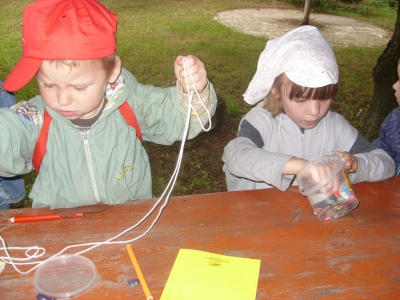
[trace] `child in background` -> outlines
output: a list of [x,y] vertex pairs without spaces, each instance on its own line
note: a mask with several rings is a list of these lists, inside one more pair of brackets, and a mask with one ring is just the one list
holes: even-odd
[[[395,163],[396,167],[396,175],[400,175],[400,107],[398,107],[390,112],[382,124],[379,136],[374,142],[375,145],[381,148],[387,152],[393,159]],[[399,80],[394,83],[393,88],[395,92],[396,99],[400,106],[400,61],[399,59],[397,67],[398,79]]]
[[238,137],[228,143],[224,150],[223,158],[228,190],[245,190],[275,187],[283,191],[295,183],[295,178],[301,168],[310,161],[325,153],[334,153],[344,158],[347,170],[353,183],[364,181],[378,181],[394,176],[394,162],[387,153],[368,142],[340,115],[329,110],[331,102],[338,91],[338,68],[333,49],[320,32],[314,26],[304,26],[294,29],[281,37],[268,42],[259,59],[257,71],[244,96],[245,101],[252,105],[264,100],[248,112],[239,125]]
[[[4,89],[11,91],[18,90],[28,83],[35,74],[41,94],[28,101],[19,102],[13,109],[0,109],[0,177],[26,173],[32,170],[32,158],[46,113],[51,117],[45,154],[40,165],[40,170],[29,196],[33,199],[33,207],[49,206],[53,209],[90,205],[98,203],[116,204],[131,200],[153,197],[149,158],[140,141],[141,133],[144,140],[167,145],[183,138],[188,104],[188,93],[197,89],[201,98],[193,97],[193,105],[205,125],[209,120],[205,107],[213,115],[217,102],[214,89],[208,81],[204,63],[195,56],[187,56],[185,66],[183,57],[178,55],[174,66],[177,82],[176,87],[160,88],[140,84],[133,75],[121,66],[121,60],[116,54],[117,16],[96,0],[37,0],[25,8],[23,16],[23,57],[4,82]],[[202,131],[202,125],[196,116],[191,116],[188,138],[193,138]],[[128,105],[132,118],[123,117],[121,107]],[[139,127],[128,126],[127,122],[136,117]],[[190,77],[185,81],[190,72],[193,76],[193,83]]]
[[[8,209],[11,203],[16,203],[23,199],[26,193],[23,180],[20,175],[13,177],[0,177],[0,209]],[[14,95],[11,93],[9,93],[3,89],[3,83],[0,79],[0,108],[8,108],[13,106],[16,102]]]

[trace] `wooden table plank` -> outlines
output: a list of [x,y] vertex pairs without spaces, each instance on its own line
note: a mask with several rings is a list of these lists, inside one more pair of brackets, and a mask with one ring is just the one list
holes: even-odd
[[[172,198],[153,229],[141,239],[131,243],[155,299],[159,299],[179,249],[183,248],[203,250],[220,254],[260,259],[261,265],[257,295],[258,299],[397,299],[400,293],[400,176],[382,182],[358,184],[354,187],[361,204],[351,213],[334,221],[322,222],[314,215],[307,199],[300,194],[295,186],[285,193],[274,189],[185,196]],[[55,254],[66,246],[74,244],[105,241],[131,226],[141,219],[157,200],[131,201],[122,205],[114,206],[103,212],[86,214],[81,218],[13,224],[6,222],[11,216],[46,213],[48,209],[23,209],[0,211],[0,234],[9,246],[44,246],[47,251],[45,258]],[[130,287],[125,280],[136,277],[124,244],[102,246],[83,254],[94,262],[99,273],[98,280],[90,290],[78,298],[83,299],[145,299],[140,286]],[[35,299],[36,293],[33,287],[34,271],[25,277],[19,274],[9,264],[0,276],[1,299]],[[122,236],[119,240],[128,240],[136,237],[147,229],[152,220],[147,220],[137,228]],[[70,253],[76,253],[79,249],[73,249]]]

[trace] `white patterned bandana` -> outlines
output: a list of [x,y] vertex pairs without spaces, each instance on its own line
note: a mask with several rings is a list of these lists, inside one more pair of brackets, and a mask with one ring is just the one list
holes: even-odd
[[302,26],[292,30],[278,38],[268,41],[266,47],[260,56],[257,67],[257,71],[243,96],[246,102],[253,105],[266,97],[269,92],[276,77],[283,73],[293,82],[300,86],[314,88],[321,87],[338,82],[338,67],[333,49],[325,38],[315,26]]

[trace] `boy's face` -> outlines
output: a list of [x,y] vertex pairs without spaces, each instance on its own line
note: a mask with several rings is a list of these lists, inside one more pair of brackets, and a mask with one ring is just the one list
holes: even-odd
[[118,78],[119,72],[114,72],[107,78],[106,71],[102,68],[101,64],[90,61],[82,61],[76,67],[55,62],[44,61],[36,75],[42,97],[47,106],[61,114],[65,118],[71,120],[90,118],[94,116],[98,113],[102,106],[106,88],[108,82],[114,82]]
[[395,91],[395,93],[396,99],[399,105],[400,105],[400,63],[397,68],[398,78],[398,80],[394,83],[393,88]]
[[281,101],[283,110],[290,119],[300,127],[306,129],[311,129],[315,127],[322,120],[329,110],[332,99],[324,100],[313,100],[295,99],[297,98],[291,99],[288,97],[290,90],[288,90],[287,85],[289,83],[289,79],[284,74],[280,87],[272,87],[271,91],[277,99]]

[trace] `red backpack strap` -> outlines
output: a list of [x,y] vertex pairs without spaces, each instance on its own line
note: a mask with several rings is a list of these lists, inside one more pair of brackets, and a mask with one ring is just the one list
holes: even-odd
[[44,156],[46,152],[47,141],[48,137],[49,129],[52,118],[45,109],[44,114],[44,118],[42,127],[39,134],[38,140],[37,140],[34,152],[32,159],[32,163],[34,167],[37,174],[39,174],[40,167]]
[[124,118],[128,125],[134,128],[135,128],[137,137],[138,137],[141,142],[142,140],[142,133],[140,127],[138,123],[135,115],[132,108],[131,107],[126,100],[119,108],[119,110],[121,114]]
[[[44,118],[42,127],[37,141],[32,159],[32,163],[34,167],[37,174],[39,174],[40,167],[44,156],[46,154],[49,129],[52,118],[45,109],[44,114]],[[124,102],[119,108],[120,113],[124,118],[128,125],[136,129],[136,134],[140,141],[142,141],[142,134],[138,123],[135,115],[131,107],[128,102]]]

